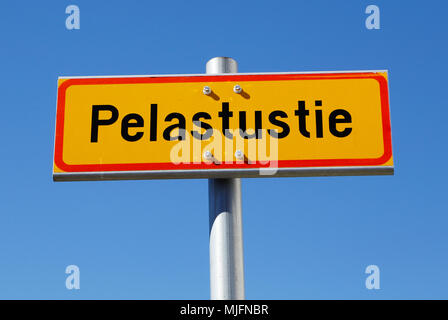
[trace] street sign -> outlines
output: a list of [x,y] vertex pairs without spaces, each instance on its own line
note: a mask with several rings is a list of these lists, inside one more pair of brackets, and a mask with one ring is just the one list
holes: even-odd
[[133,179],[293,176],[360,175],[393,174],[387,71],[358,71],[356,72],[194,75],[95,77],[58,78],[58,92],[53,176],[55,181]]

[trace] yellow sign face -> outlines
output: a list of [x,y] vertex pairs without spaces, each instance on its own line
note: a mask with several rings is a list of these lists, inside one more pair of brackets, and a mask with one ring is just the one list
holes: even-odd
[[54,180],[69,180],[233,177],[392,174],[393,170],[387,75],[385,71],[371,72],[288,74],[251,74],[123,77],[99,78],[59,78],[54,163]]

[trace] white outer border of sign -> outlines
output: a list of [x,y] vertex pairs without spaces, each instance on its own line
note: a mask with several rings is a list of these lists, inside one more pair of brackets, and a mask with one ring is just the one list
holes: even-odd
[[[394,175],[394,166],[358,166],[336,167],[289,168],[259,168],[237,169],[209,169],[203,170],[199,169],[183,170],[157,170],[135,171],[117,171],[95,172],[66,172],[60,173],[54,172],[54,153],[53,156],[53,181],[94,181],[117,180],[140,180],[163,179],[183,179],[228,178],[257,178],[280,177],[315,177],[338,176],[358,176],[381,175]],[[61,76],[57,79],[115,78],[156,77],[209,77],[220,76],[263,75],[290,74],[326,74],[349,73],[384,73],[388,74],[388,70],[354,70],[350,71],[314,71],[292,72],[271,72],[249,73],[226,73],[209,75],[207,74],[180,74],[146,75],[84,76]],[[268,174],[271,170],[272,174]]]
[[[357,167],[325,167],[303,168],[273,168],[231,169],[183,170],[162,170],[140,171],[121,171],[99,172],[54,173],[53,174],[53,181],[92,181],[115,180],[141,180],[164,179],[185,179],[218,178],[232,178],[236,177],[243,178],[258,178],[281,177],[317,177],[340,176],[359,176],[382,175],[394,175],[394,166],[359,166]],[[276,171],[272,175],[269,171]]]
[[313,71],[291,72],[269,72],[247,73],[228,73],[206,74],[166,74],[158,75],[160,74],[142,75],[119,75],[109,76],[105,75],[101,76],[59,76],[58,79],[72,79],[105,78],[116,78],[151,77],[189,77],[187,76],[195,77],[199,76],[206,77],[224,76],[259,75],[266,75],[299,74],[327,74],[350,73],[379,73],[384,72],[388,74],[388,70],[362,70],[340,71]]

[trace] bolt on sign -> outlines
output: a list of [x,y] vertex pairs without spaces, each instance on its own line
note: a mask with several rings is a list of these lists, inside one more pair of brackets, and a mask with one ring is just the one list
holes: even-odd
[[192,75],[96,77],[84,77],[58,78],[58,88],[53,177],[55,181],[134,179],[289,176],[372,175],[394,174],[391,140],[387,71],[358,71],[356,72]]

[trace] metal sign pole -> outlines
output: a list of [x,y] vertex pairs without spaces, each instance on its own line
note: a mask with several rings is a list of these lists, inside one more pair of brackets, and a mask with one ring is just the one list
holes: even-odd
[[[242,225],[241,194],[241,180],[238,178],[230,178],[228,179],[209,179],[209,225],[210,247],[210,291],[212,300],[245,300]],[[237,73],[237,62],[231,58],[225,57],[217,57],[208,61],[206,65],[206,74],[232,73]]]

